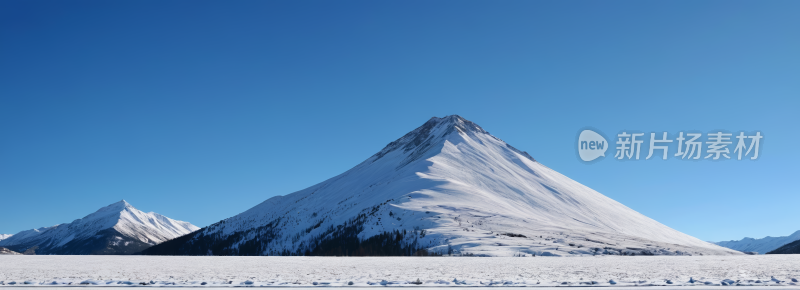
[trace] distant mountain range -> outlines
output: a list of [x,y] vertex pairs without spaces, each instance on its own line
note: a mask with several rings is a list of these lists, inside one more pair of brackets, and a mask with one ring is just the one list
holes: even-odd
[[782,246],[769,252],[766,253],[768,254],[800,254],[800,240],[797,240]]
[[800,240],[800,231],[797,231],[788,236],[776,237],[768,237],[757,239],[746,237],[741,240],[736,240],[717,242],[715,244],[728,248],[743,252],[756,252],[759,254],[765,254],[795,241]]
[[12,234],[0,234],[0,241],[4,240],[11,237],[12,236],[14,235]]
[[124,200],[105,207],[83,218],[69,223],[23,231],[0,241],[0,247],[4,247],[16,252],[31,254],[49,254],[72,255],[101,254],[131,254],[165,241],[191,233],[199,228],[187,222],[174,220],[156,213],[145,213],[135,208]]
[[541,164],[526,152],[517,149],[491,134],[476,124],[457,115],[440,118],[434,117],[346,172],[303,190],[284,196],[275,196],[240,214],[186,235],[144,250],[142,254],[155,255],[333,255],[342,256],[429,255],[448,254],[496,256],[659,255],[735,255],[739,252],[702,241],[661,224]]

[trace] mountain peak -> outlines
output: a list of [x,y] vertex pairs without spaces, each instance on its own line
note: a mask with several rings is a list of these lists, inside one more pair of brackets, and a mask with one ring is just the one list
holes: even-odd
[[447,133],[451,133],[455,129],[462,133],[473,132],[488,134],[488,133],[475,123],[468,120],[458,115],[449,115],[441,118],[433,117],[420,128],[424,127],[427,125],[439,126],[444,127],[448,129]]
[[488,137],[489,138],[501,142],[503,146],[519,154],[532,161],[536,161],[531,155],[524,151],[519,150],[492,135],[477,124],[458,115],[449,115],[441,118],[437,117],[433,117],[419,127],[406,134],[402,137],[390,143],[380,151],[374,155],[371,162],[374,162],[393,152],[397,152],[404,155],[403,160],[398,168],[417,160],[428,153],[432,148],[444,145],[445,141],[455,137],[451,142],[459,143],[462,138],[480,139]]
[[[406,157],[404,162],[401,162],[401,167],[417,159],[423,155],[437,144],[442,143],[454,133],[470,135],[481,134],[491,135],[476,124],[458,115],[451,115],[440,118],[438,117],[433,117],[419,127],[406,134],[402,137],[390,143],[380,151],[374,155],[373,162],[392,152],[402,152]],[[492,136],[492,138],[499,140],[497,137]]]
[[72,222],[55,226],[24,231],[0,241],[0,246],[8,247],[13,250],[24,250],[37,245],[36,254],[128,254],[136,252],[155,244],[175,238],[199,229],[190,223],[172,219],[156,213],[145,213],[135,208],[125,200],[120,200]]
[[450,122],[465,121],[467,120],[458,115],[454,114],[455,115],[449,115],[440,118],[435,116],[429,119],[429,121],[442,122]]
[[117,202],[113,203],[98,210],[97,212],[119,212],[128,209],[135,209],[132,205],[123,199]]

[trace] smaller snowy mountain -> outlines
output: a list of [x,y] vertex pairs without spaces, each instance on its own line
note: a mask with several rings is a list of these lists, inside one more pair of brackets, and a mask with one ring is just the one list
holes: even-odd
[[756,252],[759,254],[764,254],[772,251],[792,242],[800,240],[800,231],[797,231],[788,236],[776,237],[772,237],[768,236],[760,239],[755,239],[747,237],[741,240],[736,240],[716,242],[717,245],[743,252]]
[[14,235],[11,234],[0,234],[0,241],[4,240],[11,237],[12,236]]
[[0,247],[0,255],[22,255],[19,253],[15,252],[3,247]]
[[145,213],[135,208],[124,200],[102,208],[87,216],[69,223],[23,231],[1,241],[0,246],[5,247],[13,251],[40,254],[82,255],[93,254],[131,254],[160,243],[195,231],[199,228],[187,222],[175,220],[153,212]]

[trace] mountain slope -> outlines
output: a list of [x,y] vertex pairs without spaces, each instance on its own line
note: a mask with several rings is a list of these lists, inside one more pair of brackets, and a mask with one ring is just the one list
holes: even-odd
[[0,241],[4,240],[11,237],[12,236],[14,235],[12,234],[0,234]]
[[135,208],[124,200],[99,209],[94,213],[70,223],[35,229],[20,232],[7,239],[0,241],[0,246],[6,247],[14,251],[21,252],[32,251],[37,254],[131,254],[154,245],[192,232],[199,228],[187,222],[173,220],[156,213],[145,213]]
[[796,240],[794,241],[786,244],[779,247],[778,248],[766,253],[767,254],[800,254],[800,240]]
[[665,254],[741,254],[686,235],[648,218],[629,208],[538,163],[528,154],[491,135],[476,124],[455,115],[442,118],[434,118],[392,143],[365,161],[344,173],[306,189],[284,196],[275,196],[242,213],[190,234],[145,250],[143,254],[192,255],[413,255],[459,253],[469,255],[505,256],[518,255]]
[[0,247],[0,255],[21,255],[20,253],[16,252],[13,251],[3,247]]
[[760,254],[764,254],[777,249],[784,245],[788,244],[795,241],[800,240],[800,231],[797,231],[789,236],[777,237],[767,237],[760,239],[755,239],[747,237],[741,240],[736,240],[717,242],[715,244],[728,248],[743,252],[756,252]]

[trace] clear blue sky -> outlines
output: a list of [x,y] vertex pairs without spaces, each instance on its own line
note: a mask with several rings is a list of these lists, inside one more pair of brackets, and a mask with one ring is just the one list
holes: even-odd
[[[458,114],[474,122],[548,166],[664,224],[707,241],[785,235],[799,230],[798,151],[800,144],[800,1],[177,1],[27,1],[0,0],[0,234],[71,221],[124,198],[138,208],[204,226],[236,214],[272,196],[292,193],[347,170],[432,117]],[[760,161],[689,162],[681,160],[621,162],[607,159],[588,166],[578,161],[575,151],[576,134],[587,125],[612,135],[622,130],[661,131],[760,130],[764,136]]]

